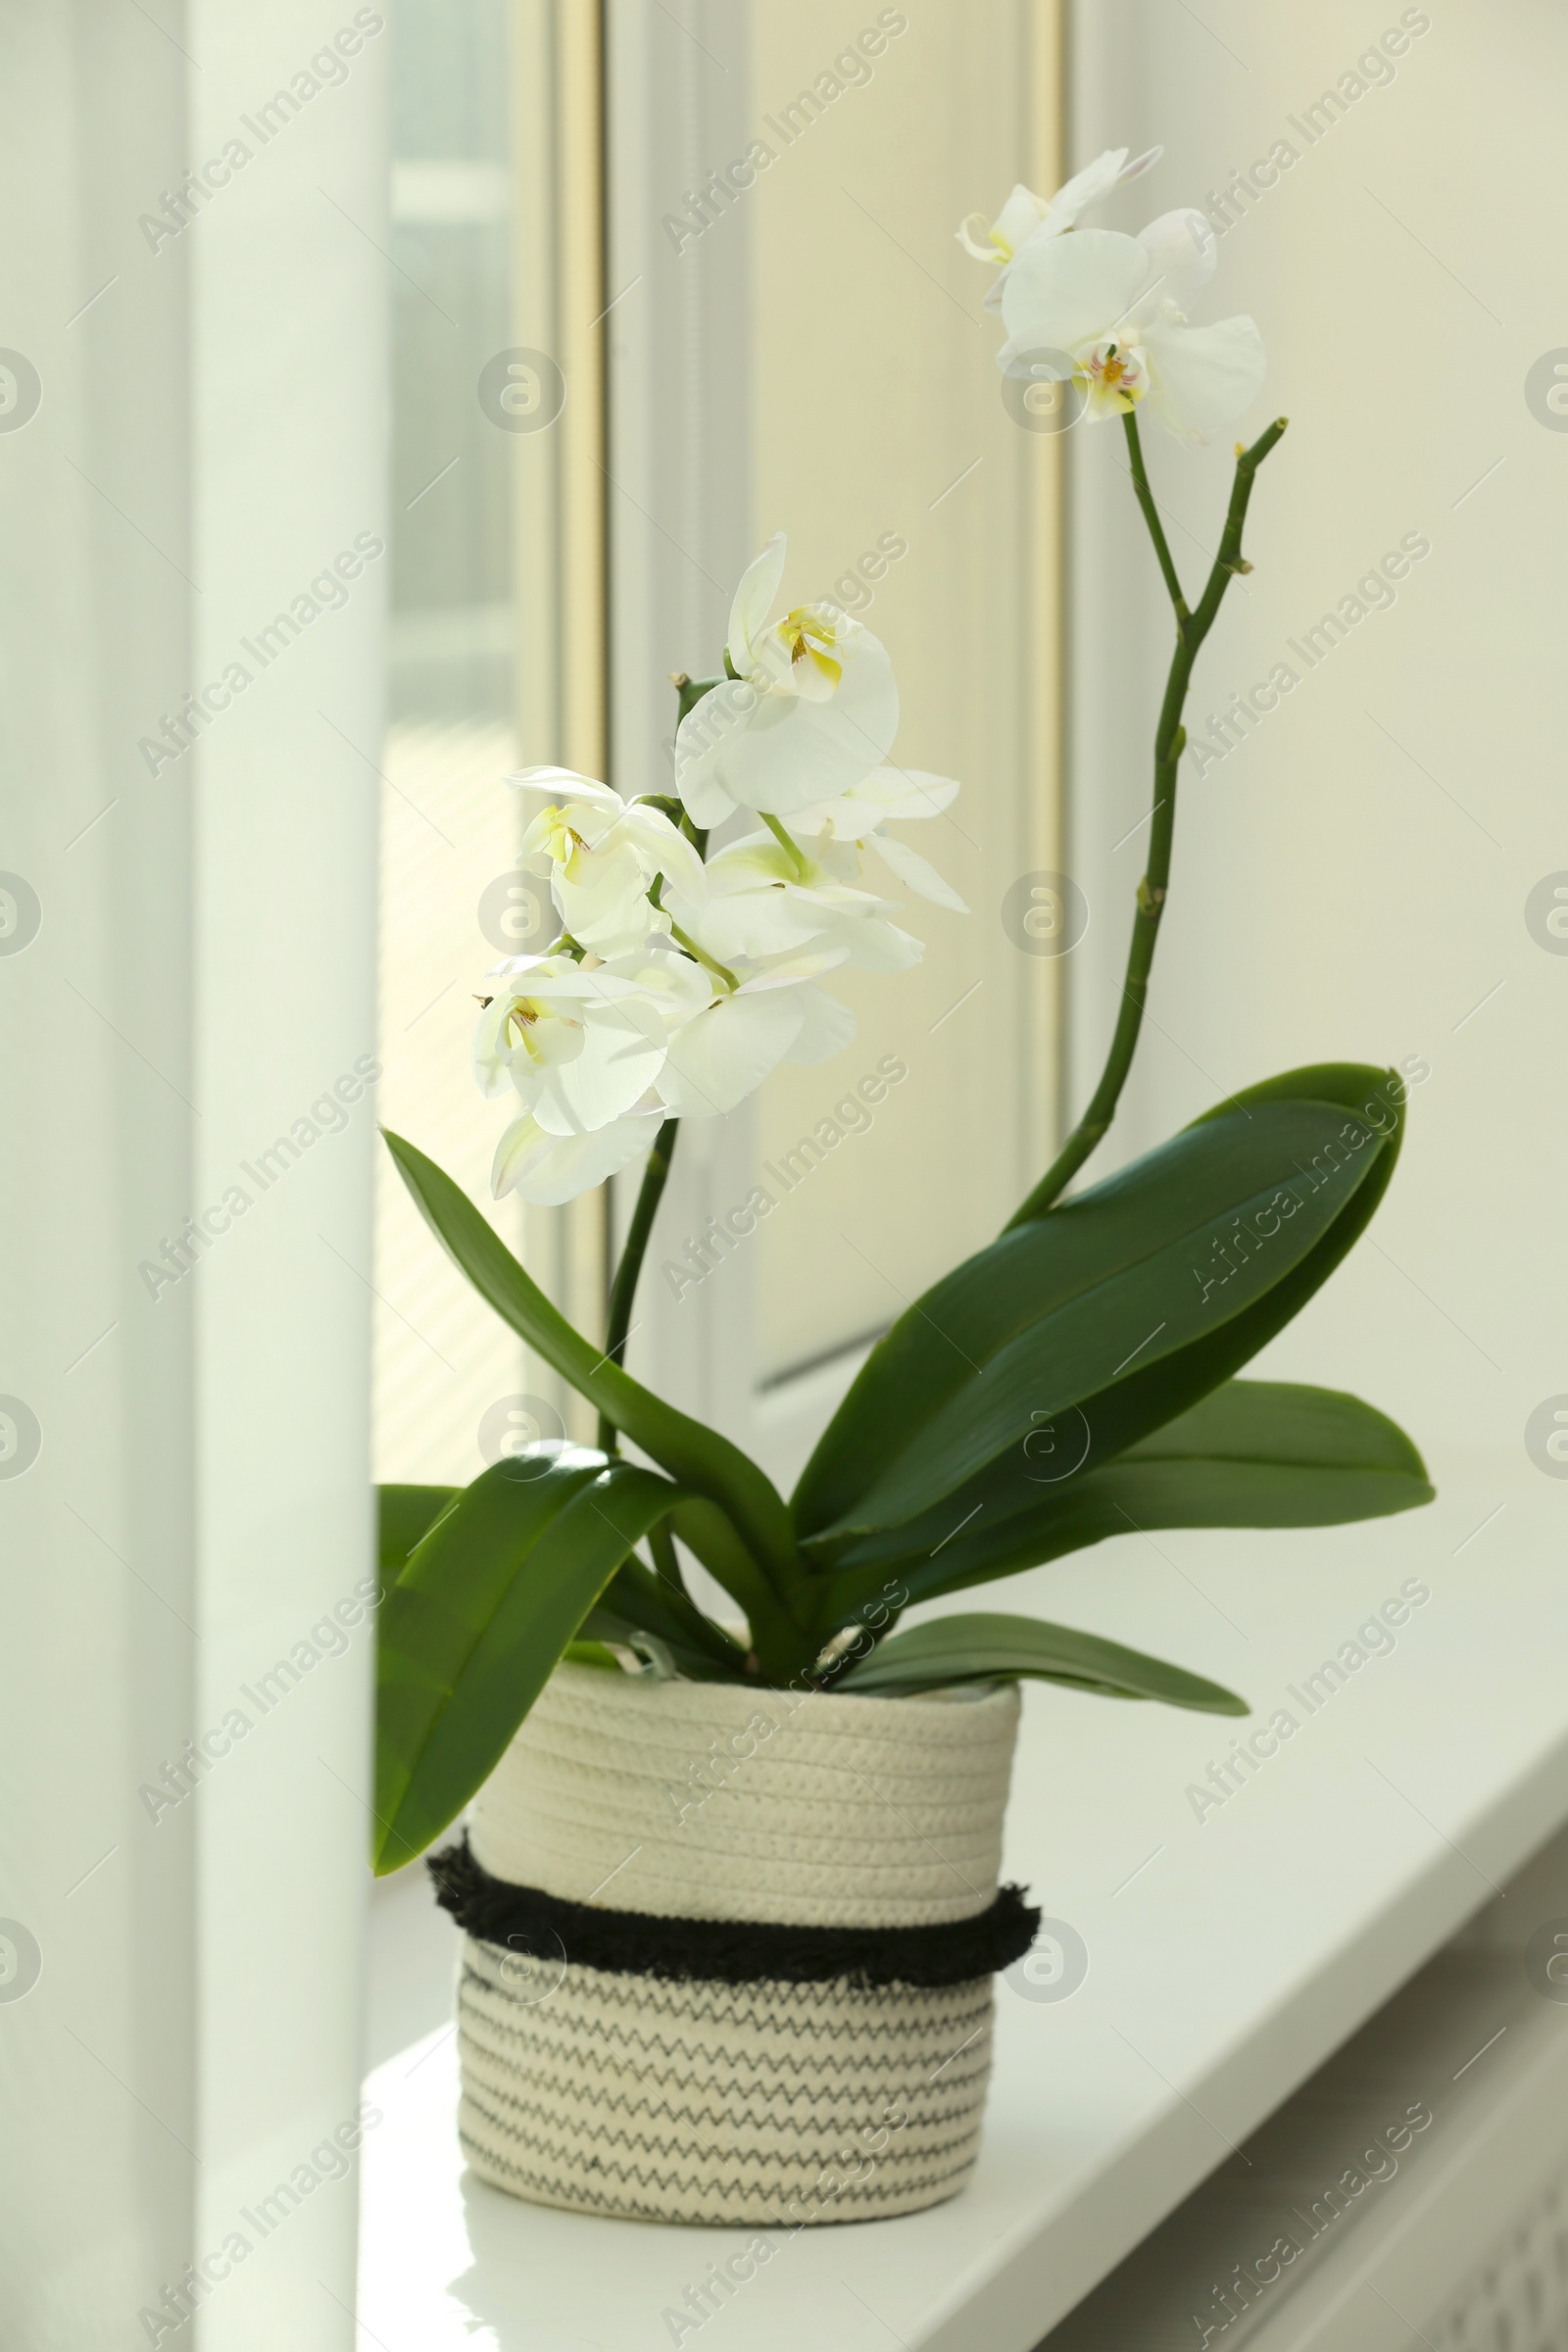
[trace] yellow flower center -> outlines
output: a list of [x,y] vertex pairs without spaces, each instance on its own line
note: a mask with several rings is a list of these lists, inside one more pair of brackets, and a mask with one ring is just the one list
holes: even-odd
[[835,643],[835,625],[832,617],[809,608],[800,608],[788,613],[780,625],[783,641],[788,650],[792,668],[801,662],[809,662],[819,676],[836,687],[842,676],[842,664],[830,651]]
[[1079,380],[1084,383],[1092,405],[1102,413],[1130,411],[1149,391],[1149,377],[1143,352],[1136,338],[1125,335],[1094,346],[1078,360]]

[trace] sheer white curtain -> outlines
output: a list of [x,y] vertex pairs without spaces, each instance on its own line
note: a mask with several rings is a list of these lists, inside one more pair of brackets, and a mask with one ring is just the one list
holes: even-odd
[[173,2340],[213,2347],[349,2345],[370,1653],[368,1465],[368,1175],[374,1123],[373,908],[385,555],[385,18],[374,8],[90,7],[0,8],[0,162],[13,224],[0,424],[4,563],[4,925],[6,1414],[0,1523],[8,1600],[0,1721],[7,1756],[0,1914],[0,2069],[5,2074],[0,2335],[24,2352]]

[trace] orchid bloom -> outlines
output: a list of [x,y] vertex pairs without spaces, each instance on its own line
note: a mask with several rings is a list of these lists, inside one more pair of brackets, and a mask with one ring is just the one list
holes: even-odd
[[769,957],[790,954],[812,943],[839,951],[840,959],[866,969],[893,970],[907,968],[923,954],[922,946],[886,918],[897,909],[883,898],[837,877],[797,844],[785,844],[765,832],[731,843],[709,862],[705,875],[707,890],[703,905],[679,907],[687,934],[706,954],[728,966],[738,957]]
[[659,1014],[634,984],[602,967],[556,954],[513,958],[495,968],[496,991],[482,1010],[474,1041],[474,1072],[483,1093],[496,1096],[511,1085],[542,1130],[562,1137],[593,1133],[629,1108],[649,1088],[662,1061],[666,1035]]
[[1265,365],[1262,341],[1251,318],[1242,315],[1205,326],[1190,326],[1185,314],[1212,276],[1217,239],[1204,215],[1189,208],[1162,215],[1136,238],[1100,229],[1029,241],[1007,271],[1001,306],[1009,338],[997,357],[1004,373],[1035,380],[1073,379],[1087,392],[1089,416],[1096,418],[1131,412],[1147,398],[1155,416],[1182,439],[1203,440],[1238,417],[1261,388]]
[[842,951],[832,945],[807,949],[793,956],[752,960],[738,957],[730,972],[735,987],[715,991],[710,1004],[674,1035],[654,1090],[672,1115],[690,1119],[723,1115],[751,1094],[782,1060],[810,1062],[829,1057],[854,1038],[856,1021],[848,1009],[815,985],[816,976],[846,960]]
[[729,676],[699,701],[682,721],[675,742],[675,786],[695,824],[715,826],[738,807],[783,815],[810,802],[847,793],[883,761],[897,731],[899,708],[890,661],[879,639],[830,603],[801,606],[769,625],[768,617],[782,578],[787,542],[779,533],[748,568],[733,598],[726,654]]
[[885,828],[889,823],[933,818],[949,807],[960,789],[956,781],[926,772],[884,766],[862,781],[855,792],[838,800],[809,806],[792,814],[789,830],[798,840],[817,836],[812,857],[840,881],[858,882],[863,869],[862,849],[871,849],[905,886],[931,903],[958,912],[968,912],[965,903],[929,861]]
[[1114,189],[1140,175],[1160,159],[1164,149],[1154,146],[1129,164],[1127,147],[1105,151],[1048,199],[1017,183],[995,220],[988,223],[981,213],[970,214],[955,233],[973,259],[997,265],[1000,272],[984,299],[988,309],[1000,307],[1000,288],[1019,250],[1034,237],[1054,237],[1075,227],[1083,214]]
[[[491,1184],[497,1199],[510,1191],[538,1205],[558,1205],[606,1180],[646,1151],[665,1116],[700,1119],[726,1114],[759,1086],[783,1059],[808,1063],[828,1058],[854,1039],[856,1023],[848,1009],[815,985],[817,975],[848,960],[843,947],[820,944],[792,956],[744,958],[717,976],[655,933],[640,954],[578,971],[582,994],[564,986],[552,1004],[545,998],[560,974],[541,977],[536,965],[557,959],[517,959],[535,967],[513,975],[513,986],[532,993],[511,1001],[534,1012],[529,1060],[557,1068],[598,1058],[593,1091],[578,1083],[571,1107],[591,1107],[596,1124],[564,1134],[557,1103],[503,1056],[493,1048],[500,998],[486,1011],[476,1062],[488,1092],[500,1091],[510,1079],[534,1104],[502,1135],[495,1156]],[[616,1015],[635,1029],[650,1057],[613,1037]],[[564,1045],[561,1039],[575,1026],[583,1042]],[[604,1084],[607,1057],[616,1082]],[[633,1101],[624,1100],[632,1085],[644,1081]]]
[[616,960],[610,975],[632,984],[662,1015],[667,1032],[664,1062],[654,1084],[654,1094],[674,1116],[700,1118],[724,1114],[756,1089],[781,1059],[808,1061],[826,1057],[855,1036],[854,1017],[814,984],[820,975],[850,960],[844,946],[820,939],[784,953],[736,954],[723,965],[713,956],[703,963],[655,937],[641,956]]
[[535,1206],[562,1206],[620,1172],[651,1145],[665,1115],[664,1105],[656,1101],[621,1115],[594,1133],[564,1138],[544,1130],[529,1113],[509,1125],[497,1147],[492,1169],[492,1193],[498,1200],[511,1192]]
[[668,918],[649,903],[648,893],[656,874],[679,880],[686,889],[701,891],[702,864],[694,846],[660,809],[639,802],[628,803],[606,785],[563,768],[542,765],[517,772],[507,781],[522,791],[554,796],[526,829],[518,863],[549,882],[565,931],[575,943],[606,959],[638,949],[652,930],[669,930]]
[[541,1205],[559,1205],[612,1177],[648,1150],[662,1120],[722,1117],[754,1092],[779,1063],[825,1061],[854,1039],[855,1015],[817,983],[839,966],[899,972],[920,960],[923,945],[891,919],[900,908],[862,875],[863,851],[873,849],[901,881],[933,903],[963,906],[926,860],[885,832],[888,823],[939,814],[958,790],[950,780],[882,765],[898,722],[898,698],[880,643],[833,606],[806,606],[769,624],[786,552],[781,536],[747,569],[732,607],[725,680],[690,711],[676,738],[676,779],[690,818],[710,826],[744,806],[763,813],[768,828],[729,844],[705,864],[695,843],[658,807],[562,767],[530,767],[508,780],[545,801],[528,825],[518,863],[549,881],[564,936],[550,952],[514,957],[496,966],[474,1038],[474,1075],[487,1095],[514,1094],[522,1105],[496,1148],[491,1187]]

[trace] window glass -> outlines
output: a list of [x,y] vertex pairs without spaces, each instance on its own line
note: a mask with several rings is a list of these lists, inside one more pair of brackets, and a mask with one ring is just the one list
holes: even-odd
[[831,6],[753,11],[754,100],[774,156],[746,194],[753,276],[754,544],[788,530],[787,606],[826,597],[857,616],[889,647],[902,698],[896,761],[959,779],[963,790],[947,813],[895,829],[962,895],[966,916],[905,893],[872,852],[861,881],[904,905],[896,920],[926,943],[916,973],[830,973],[825,985],[857,1011],[858,1040],[827,1065],[780,1067],[759,1099],[756,1180],[776,1198],[757,1239],[757,1371],[765,1383],[886,1327],[913,1296],[998,1230],[1044,1160],[1054,1103],[1054,964],[1004,919],[1005,896],[1025,876],[1056,866],[1055,439],[1022,431],[1000,398],[997,317],[982,308],[989,272],[959,250],[954,228],[1040,157],[1040,185],[1052,186],[1051,59],[1028,66],[1031,38],[1021,12],[995,29],[1019,70],[1004,74],[962,11],[912,19],[885,10],[863,51]]
[[[502,954],[520,950],[533,906],[514,889],[518,806],[501,780],[518,761],[514,727],[513,536],[507,440],[483,416],[475,392],[483,362],[512,341],[512,238],[507,16],[504,0],[392,0],[391,282],[393,350],[391,440],[392,589],[387,734],[381,764],[381,1105],[384,1124],[414,1140],[481,1200],[498,1120],[471,1081],[469,1046],[478,977]],[[375,1468],[382,1479],[466,1482],[512,1430],[510,1401],[525,1389],[520,1348],[444,1259],[384,1154],[378,1167],[375,1382]],[[494,1221],[515,1247],[517,1216],[510,1204]]]

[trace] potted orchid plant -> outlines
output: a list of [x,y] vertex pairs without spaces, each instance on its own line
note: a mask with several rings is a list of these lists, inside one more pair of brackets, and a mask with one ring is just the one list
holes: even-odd
[[[495,1152],[493,1192],[557,1204],[641,1163],[640,1185],[602,1337],[580,1334],[554,1307],[456,1182],[400,1136],[386,1142],[435,1237],[499,1315],[598,1410],[598,1446],[543,1445],[496,1463],[466,1489],[382,1489],[375,1869],[400,1868],[467,1812],[466,1834],[432,1861],[441,1898],[467,1932],[460,2005],[464,2145],[481,2175],[524,2197],[602,2213],[755,2224],[904,2212],[955,2193],[973,2160],[989,2064],[992,1974],[1026,1951],[1038,1917],[997,1874],[1020,1679],[1232,1715],[1246,1702],[1200,1675],[1082,1631],[997,1610],[906,1614],[1138,1527],[1314,1527],[1411,1508],[1433,1492],[1410,1440],[1374,1408],[1341,1393],[1236,1377],[1328,1279],[1389,1185],[1402,1137],[1404,1086],[1391,1070],[1326,1062],[1250,1085],[1103,1182],[1067,1191],[1111,1125],[1135,1052],[1168,891],[1186,691],[1243,555],[1248,501],[1284,419],[1238,448],[1217,556],[1189,600],[1151,493],[1140,431],[1146,414],[1189,439],[1227,427],[1259,393],[1264,354],[1252,320],[1187,321],[1214,264],[1214,233],[1196,211],[1166,213],[1137,238],[1077,225],[1088,204],[1155,160],[1116,151],[1045,201],[1022,188],[961,240],[995,269],[1004,382],[1046,386],[1118,427],[1173,617],[1170,670],[1155,731],[1148,858],[1108,1059],[1082,1116],[1004,1232],[919,1298],[873,1348],[787,1499],[744,1452],[630,1376],[623,1360],[640,1270],[682,1124],[731,1112],[781,1061],[828,1058],[855,1029],[829,982],[845,966],[896,975],[920,957],[903,892],[951,911],[962,904],[901,831],[948,806],[955,783],[891,762],[900,706],[887,650],[830,603],[775,612],[787,551],[773,539],[737,587],[720,675],[679,678],[673,795],[625,801],[604,783],[548,767],[513,778],[531,808],[520,861],[551,888],[561,936],[490,973],[474,1044],[478,1083],[514,1108]],[[715,1615],[689,1589],[691,1560],[728,1596]]]

